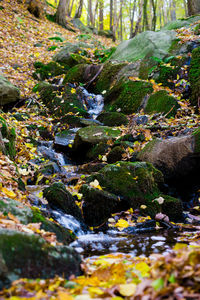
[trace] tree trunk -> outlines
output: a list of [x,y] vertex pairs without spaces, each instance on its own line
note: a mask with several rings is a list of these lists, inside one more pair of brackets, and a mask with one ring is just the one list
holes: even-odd
[[175,21],[176,19],[176,5],[175,0],[171,0],[170,3],[170,13],[171,21]]
[[92,7],[92,1],[90,0],[88,0],[88,26],[91,25],[93,26],[94,24],[93,16]]
[[189,0],[187,1],[188,9],[188,14],[189,16],[193,15],[198,14],[200,13],[200,0]]
[[133,4],[132,14],[130,11],[130,24],[131,22],[130,31],[130,39],[133,38],[133,26],[135,13],[136,7],[136,0],[134,0],[134,6]]
[[110,0],[110,31],[113,31],[113,0]]
[[104,21],[104,10],[103,12],[104,8],[104,5],[103,0],[99,0],[99,29],[102,30],[104,29],[104,23],[103,25]]
[[75,18],[81,18],[83,7],[83,0],[80,0],[78,8],[75,14]]
[[117,0],[113,0],[113,8],[114,12],[113,21],[113,40],[115,43],[116,39],[116,35],[117,23]]
[[157,0],[151,0],[152,8],[153,12],[152,25],[152,30],[155,31],[156,27],[157,15],[156,14],[157,4]]
[[122,16],[123,10],[123,0],[120,0],[120,31],[119,29],[120,34],[119,34],[121,42],[123,39],[123,14]]
[[59,3],[56,13],[55,18],[56,16],[56,22],[60,25],[65,27],[67,22],[66,21],[66,10],[67,2],[70,0],[60,0]]
[[148,0],[144,0],[143,7],[143,31],[149,30],[148,18],[147,9]]
[[141,0],[140,4],[139,5],[139,14],[138,19],[136,23],[135,30],[133,34],[133,36],[134,38],[137,34],[139,30],[140,25],[142,17],[142,10],[143,4],[143,0]]

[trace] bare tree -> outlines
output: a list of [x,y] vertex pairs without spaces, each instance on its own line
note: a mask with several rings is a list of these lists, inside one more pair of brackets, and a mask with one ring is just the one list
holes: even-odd
[[102,30],[104,29],[104,4],[103,0],[99,0],[99,29]]
[[80,0],[79,3],[77,10],[75,14],[75,18],[81,18],[82,13],[83,9],[83,0]]

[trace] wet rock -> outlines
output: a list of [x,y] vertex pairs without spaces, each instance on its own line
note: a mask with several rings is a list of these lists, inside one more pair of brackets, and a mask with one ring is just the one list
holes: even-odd
[[19,100],[20,94],[20,93],[19,89],[10,82],[4,77],[1,74],[0,77],[0,106],[5,106],[3,105],[8,104],[16,101]]
[[6,198],[2,198],[0,201],[0,210],[3,214],[7,214],[10,213],[16,217],[22,224],[35,223],[41,223],[41,229],[44,229],[45,231],[54,232],[56,235],[58,241],[67,244],[71,243],[75,238],[73,234],[67,229],[45,218],[45,217],[40,211],[38,208],[34,207],[31,208],[13,199]]
[[93,162],[91,163],[87,163],[80,166],[79,165],[79,169],[80,173],[89,174],[96,172],[97,172],[101,169],[106,165],[106,163],[100,162]]
[[72,145],[74,141],[76,133],[77,132],[73,129],[66,130],[59,132],[57,135],[56,133],[54,144],[54,148],[58,150],[64,150],[70,146],[68,145]]
[[134,124],[139,125],[146,125],[148,122],[148,116],[144,115],[140,115],[142,116],[137,116],[132,118],[131,122]]
[[105,142],[101,142],[99,143],[98,144],[93,146],[92,148],[87,151],[86,155],[86,159],[93,160],[100,158],[98,157],[104,155],[107,151],[109,149],[109,145]]
[[1,267],[0,272],[0,288],[7,286],[14,280],[24,277],[25,278],[52,278],[58,275],[67,278],[73,274],[78,276],[80,273],[80,268],[81,258],[72,248],[65,246],[57,246],[55,247],[48,244],[43,239],[36,235],[25,234],[20,232],[2,229],[0,229],[0,263]]
[[128,123],[128,119],[124,114],[117,112],[102,112],[97,118],[97,120],[101,122],[106,126],[116,126],[127,125]]
[[191,135],[170,138],[165,140],[157,139],[149,142],[145,147],[138,155],[138,159],[142,161],[146,161],[150,162],[157,168],[161,170],[164,174],[166,178],[179,177],[185,176],[198,171],[200,167],[200,155],[199,138],[200,134],[198,129]]
[[83,207],[83,213],[84,219],[87,225],[92,226],[98,226],[105,222],[109,217],[111,214],[120,210],[120,198],[115,195],[102,190],[96,189],[88,185],[83,185],[80,191],[83,195],[84,202]]
[[148,220],[143,223],[140,223],[135,226],[131,226],[124,229],[123,232],[125,232],[129,234],[138,234],[148,232],[154,231],[156,226],[156,221],[154,220]]
[[60,225],[49,220],[42,214],[38,208],[34,207],[32,209],[32,213],[31,222],[34,223],[41,223],[41,229],[42,229],[48,232],[52,232],[56,234],[56,236],[57,240],[65,245],[68,245],[75,240],[76,237],[75,236],[71,231],[66,228],[65,228]]
[[79,220],[82,220],[82,217],[80,208],[76,205],[75,200],[68,190],[67,192],[64,184],[60,182],[59,183],[55,183],[53,184],[49,187],[44,189],[43,194],[44,196],[47,200],[49,204],[52,208],[59,208],[67,214],[69,214],[73,216]]

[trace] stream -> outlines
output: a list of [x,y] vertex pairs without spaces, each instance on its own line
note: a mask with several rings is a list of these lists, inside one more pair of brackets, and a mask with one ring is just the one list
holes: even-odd
[[[102,255],[110,253],[126,253],[135,256],[148,256],[154,253],[166,253],[170,251],[176,243],[180,233],[173,229],[163,229],[147,228],[136,234],[128,234],[114,229],[110,229],[106,231],[94,232],[82,224],[72,216],[64,213],[60,209],[55,210],[49,208],[46,201],[40,195],[44,186],[34,186],[28,185],[27,188],[33,200],[32,204],[40,208],[43,212],[47,212],[63,227],[71,230],[77,237],[77,239],[69,245],[73,247],[84,257],[89,257]],[[57,168],[56,172],[64,175],[69,179],[78,178],[82,175],[79,171],[79,166],[68,157],[65,153],[55,150],[54,142],[59,145],[66,146],[73,143],[76,133],[79,128],[73,128],[67,131],[69,133],[55,137],[55,141],[45,142],[41,141],[38,146],[38,153],[52,162],[56,163]],[[86,108],[92,120],[95,120],[98,115],[103,109],[103,97],[100,95],[89,94],[83,87],[80,87],[81,94],[84,107]]]

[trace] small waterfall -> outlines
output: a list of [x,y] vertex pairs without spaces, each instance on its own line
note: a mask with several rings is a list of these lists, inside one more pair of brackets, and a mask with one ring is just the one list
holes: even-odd
[[102,95],[96,95],[88,92],[85,88],[79,86],[78,91],[80,93],[82,101],[83,104],[85,109],[87,110],[89,114],[92,119],[96,119],[98,115],[102,112],[104,105],[104,99]]

